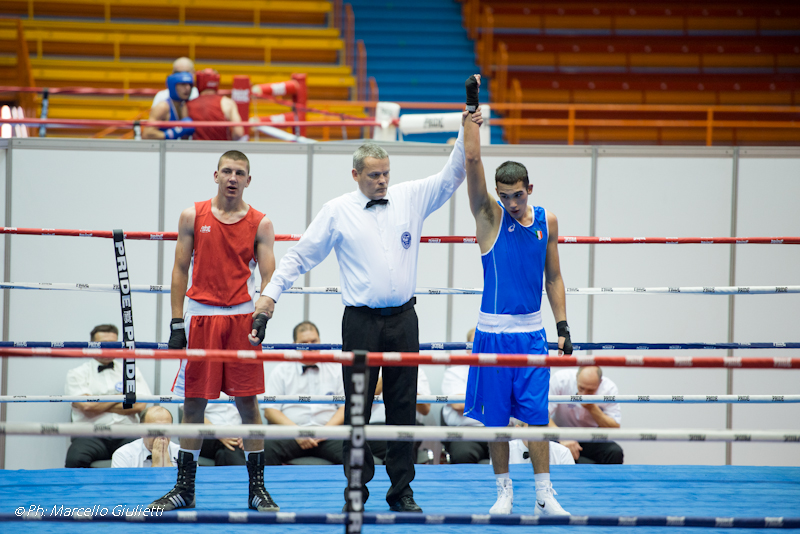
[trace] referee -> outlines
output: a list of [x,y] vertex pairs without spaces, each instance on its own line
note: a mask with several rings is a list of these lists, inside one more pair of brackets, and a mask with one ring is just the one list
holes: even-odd
[[[463,122],[467,116],[465,112],[457,140],[447,163],[439,173],[426,178],[389,187],[390,175],[389,157],[384,149],[373,143],[366,143],[357,149],[353,157],[352,177],[358,186],[356,190],[327,202],[298,241],[281,260],[263,294],[271,298],[267,315],[271,317],[281,293],[290,288],[296,279],[323,261],[335,249],[339,264],[343,303],[346,307],[342,321],[343,351],[365,350],[372,352],[419,352],[418,320],[414,307],[419,244],[424,220],[448,200],[466,177],[463,137]],[[387,425],[414,425],[418,367],[383,367],[383,388]],[[415,502],[410,484],[415,477],[413,442],[391,441],[387,448],[386,467],[391,483],[386,499],[393,512],[423,512]],[[362,502],[366,503],[369,494],[366,484],[374,477],[374,462],[369,445],[365,443]],[[365,418],[368,424],[379,371],[379,367],[370,367]],[[350,425],[351,368],[345,365],[343,375],[346,397],[345,425]],[[350,440],[344,440],[344,469],[349,474]],[[474,113],[471,120],[481,124],[480,113]]]

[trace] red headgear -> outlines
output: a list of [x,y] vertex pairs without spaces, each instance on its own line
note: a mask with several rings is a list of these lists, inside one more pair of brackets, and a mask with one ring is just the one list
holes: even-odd
[[215,93],[219,89],[220,75],[210,68],[207,68],[196,73],[196,86],[199,93],[206,89],[213,89]]

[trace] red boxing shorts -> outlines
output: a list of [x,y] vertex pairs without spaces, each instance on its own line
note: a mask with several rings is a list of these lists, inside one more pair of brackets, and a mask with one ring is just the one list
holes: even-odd
[[[218,399],[221,391],[230,396],[241,397],[261,394],[265,392],[263,362],[210,362],[193,360],[183,361],[173,386],[173,391],[188,398]],[[185,318],[189,349],[254,350],[247,337],[251,331],[253,303],[249,302],[229,308],[219,308],[207,306],[191,301]],[[225,313],[241,311],[242,307],[252,310],[246,313]],[[218,310],[219,314],[207,315],[203,312]]]

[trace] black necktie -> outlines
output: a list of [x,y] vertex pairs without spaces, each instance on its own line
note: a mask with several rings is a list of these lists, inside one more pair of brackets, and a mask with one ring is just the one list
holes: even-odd
[[375,205],[384,205],[388,203],[388,199],[382,198],[383,199],[371,200],[366,204],[366,209],[368,209]]
[[303,365],[302,368],[302,374],[305,374],[306,371],[310,369],[319,369],[317,365],[315,364],[311,364],[313,365]]
[[98,373],[108,369],[114,369],[114,362],[112,361],[111,363],[98,365]]

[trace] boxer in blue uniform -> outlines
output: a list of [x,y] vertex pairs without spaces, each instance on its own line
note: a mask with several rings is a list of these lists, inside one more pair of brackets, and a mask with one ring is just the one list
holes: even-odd
[[151,108],[149,121],[184,121],[189,123],[185,126],[175,126],[167,128],[144,127],[142,136],[147,139],[175,139],[188,138],[193,134],[195,129],[191,125],[192,120],[188,115],[188,110],[186,102],[189,100],[194,82],[193,75],[188,72],[176,72],[167,77],[166,82],[169,92],[169,99],[160,102]]
[[[466,120],[464,136],[470,206],[477,225],[476,236],[481,250],[484,275],[484,289],[473,345],[473,353],[548,354],[547,342],[540,311],[543,280],[552,311],[557,322],[559,354],[572,354],[572,346],[566,321],[565,288],[561,277],[557,246],[558,224],[556,216],[541,207],[527,205],[532,189],[525,166],[508,160],[497,168],[495,179],[499,202],[494,201],[488,193],[481,159],[478,125]],[[488,427],[506,427],[512,417],[530,426],[548,426],[549,368],[534,367],[518,368],[472,367],[469,374],[464,415],[480,421]],[[535,515],[569,515],[555,499],[549,475],[549,441],[530,441],[529,446],[535,475],[536,493]],[[508,471],[509,448],[507,441],[489,443],[492,462],[497,481],[498,500],[489,512],[495,514],[510,514],[513,506],[513,487]],[[467,110],[477,109],[479,78],[474,77],[467,81]]]

